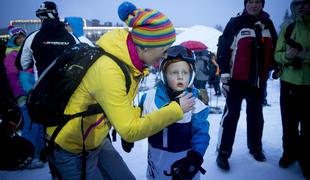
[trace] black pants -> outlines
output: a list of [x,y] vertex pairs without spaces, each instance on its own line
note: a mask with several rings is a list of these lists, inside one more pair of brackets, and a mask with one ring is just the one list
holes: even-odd
[[17,135],[16,135],[12,137],[10,137],[0,138],[0,160],[0,170],[17,170],[27,165],[25,161],[29,158],[31,158],[29,162],[28,160],[27,163],[30,163],[34,156],[34,148],[31,142],[24,138]]
[[215,90],[216,95],[220,95],[221,94],[220,81],[220,76],[212,75],[210,75],[209,78],[208,82],[210,87],[214,87],[214,92]]
[[282,122],[283,132],[282,140],[283,142],[283,155],[294,157],[299,159],[302,166],[309,167],[310,150],[309,146],[310,138],[309,134],[310,132],[310,114],[309,116],[310,109],[308,104],[310,103],[310,85],[304,86],[300,86],[285,82],[286,81],[281,81],[281,87],[280,102]]
[[241,107],[243,99],[247,100],[246,101],[247,127],[247,145],[250,151],[262,151],[262,144],[261,140],[262,138],[264,121],[263,116],[263,109],[262,105],[264,88],[262,86],[261,88],[253,87],[248,84],[244,82],[235,81],[230,83],[230,90],[228,94],[227,93],[226,103],[221,122],[221,126],[222,130],[220,135],[218,147],[219,153],[229,158],[231,154],[235,136],[237,125],[240,115]]

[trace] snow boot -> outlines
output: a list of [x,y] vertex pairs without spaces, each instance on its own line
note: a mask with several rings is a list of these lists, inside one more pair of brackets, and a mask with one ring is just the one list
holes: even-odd
[[259,150],[255,151],[250,151],[250,155],[251,153],[256,161],[260,161],[261,162],[266,161],[266,157],[263,152],[262,150]]
[[226,171],[230,170],[230,166],[228,160],[228,158],[226,157],[224,157],[219,154],[216,159],[217,166],[222,169]]
[[284,155],[280,158],[279,162],[279,166],[282,168],[287,168],[294,163],[294,162],[298,159],[291,156],[283,154]]

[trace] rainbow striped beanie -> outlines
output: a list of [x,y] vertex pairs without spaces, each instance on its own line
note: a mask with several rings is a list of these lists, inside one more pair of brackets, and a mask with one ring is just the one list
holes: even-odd
[[118,14],[121,20],[125,22],[128,26],[132,28],[131,32],[132,38],[135,44],[142,47],[157,47],[169,45],[173,44],[176,38],[176,33],[172,23],[165,15],[160,12],[156,10],[150,9],[140,9],[142,8],[137,9],[136,6],[129,2],[124,2],[119,6],[118,10]]

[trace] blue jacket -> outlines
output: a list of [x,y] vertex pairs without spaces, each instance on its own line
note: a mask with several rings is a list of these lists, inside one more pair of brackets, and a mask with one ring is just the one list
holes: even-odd
[[[204,104],[196,97],[196,103],[193,111],[185,113],[183,119],[171,125],[154,135],[148,138],[150,145],[155,148],[170,152],[178,152],[192,150],[198,152],[203,156],[209,144],[210,137],[208,132],[209,130],[209,123],[207,120],[209,112],[209,108]],[[163,83],[159,83],[156,88],[150,91],[142,96],[141,102],[143,109],[143,114],[148,113],[165,106],[165,105],[169,104],[170,100],[168,96],[166,87]],[[193,89],[192,91],[195,96],[199,95],[197,89]]]

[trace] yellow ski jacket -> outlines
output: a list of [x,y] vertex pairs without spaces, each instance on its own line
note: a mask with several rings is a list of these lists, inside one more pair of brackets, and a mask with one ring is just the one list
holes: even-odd
[[[82,135],[81,126],[81,117],[70,120],[62,129],[56,137],[55,142],[62,148],[67,151],[74,153],[82,152],[82,136],[85,140],[86,150],[90,150],[95,149],[103,143],[112,125],[122,138],[129,142],[133,142],[145,138],[158,132],[167,126],[183,118],[183,112],[178,103],[174,101],[160,109],[142,117],[140,108],[133,106],[133,101],[138,91],[138,86],[140,79],[148,73],[146,68],[142,73],[133,65],[128,51],[127,44],[128,31],[124,29],[120,30],[114,30],[105,34],[97,41],[97,45],[126,63],[129,68],[131,79],[131,86],[127,95],[125,84],[126,80],[123,72],[117,64],[106,55],[101,56],[88,70],[82,81],[71,97],[65,109],[65,114],[73,114],[87,110],[88,105],[98,103],[100,104],[105,113],[88,116],[83,119],[83,125],[84,135]],[[47,129],[49,136],[55,130],[55,126]]]

